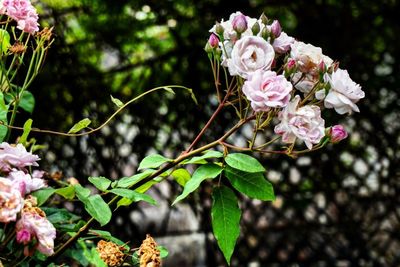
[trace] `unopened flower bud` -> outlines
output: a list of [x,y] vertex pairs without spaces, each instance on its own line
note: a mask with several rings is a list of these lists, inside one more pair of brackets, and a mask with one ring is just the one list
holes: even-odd
[[263,13],[262,14],[260,17],[261,22],[265,25],[267,25],[269,20],[268,20],[267,16]]
[[336,71],[339,67],[339,62],[335,61],[335,62],[331,64],[331,65],[327,71],[327,72],[331,74],[332,73]]
[[261,32],[262,39],[263,37],[266,41],[269,37],[270,35],[270,32],[268,28],[266,27],[264,27]]
[[319,63],[318,68],[318,70],[320,74],[324,74],[327,70],[326,64],[325,64],[323,60]]
[[271,25],[271,32],[274,37],[274,38],[278,38],[280,35],[282,31],[281,25],[280,24],[278,20],[274,20],[272,24]]
[[214,48],[218,47],[219,44],[219,40],[217,36],[213,33],[212,33],[209,38],[208,42],[212,48]]
[[295,59],[289,58],[284,68],[285,72],[285,77],[287,78],[291,75],[296,71],[296,61],[294,60]]
[[331,127],[328,134],[329,134],[331,142],[333,143],[337,143],[346,138],[347,138],[348,134],[347,132],[342,125],[336,125]]
[[234,18],[232,22],[232,26],[235,31],[240,34],[246,31],[248,27],[246,18],[243,14],[239,14]]
[[216,26],[215,30],[218,35],[223,35],[224,33],[224,27],[218,22],[216,22]]
[[260,31],[260,26],[258,22],[255,22],[251,29],[253,34],[253,35],[257,35]]

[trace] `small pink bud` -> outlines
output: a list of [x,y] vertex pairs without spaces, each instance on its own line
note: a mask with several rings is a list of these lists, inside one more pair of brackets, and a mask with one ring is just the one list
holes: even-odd
[[287,70],[289,70],[289,71],[295,68],[296,66],[296,61],[293,59],[289,59],[287,63],[287,67],[286,65]]
[[240,34],[246,31],[248,27],[246,18],[243,14],[239,14],[234,18],[232,22],[232,26],[235,31]]
[[324,74],[327,70],[326,64],[325,64],[323,60],[319,63],[318,68],[319,72],[322,74]]
[[210,36],[208,41],[211,47],[214,48],[218,47],[219,43],[219,40],[217,36],[216,36],[213,32]]
[[271,33],[273,34],[274,38],[278,38],[281,34],[282,30],[281,26],[278,20],[274,20],[272,24],[271,25]]
[[31,235],[29,231],[25,229],[23,229],[19,231],[16,234],[16,239],[18,243],[22,243],[26,245],[26,244],[30,242],[31,238]]
[[337,143],[346,138],[347,138],[348,134],[342,125],[335,125],[334,127],[333,125],[329,131],[329,135],[332,143]]

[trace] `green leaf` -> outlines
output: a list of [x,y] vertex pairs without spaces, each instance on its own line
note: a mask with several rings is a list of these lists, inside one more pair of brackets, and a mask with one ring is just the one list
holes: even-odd
[[90,125],[91,121],[90,119],[86,118],[82,120],[75,124],[68,132],[69,133],[76,133]]
[[181,169],[177,169],[172,172],[171,175],[176,181],[176,182],[182,186],[186,186],[184,185],[190,180],[191,176],[191,174],[186,169],[180,168]]
[[100,195],[97,194],[92,196],[88,197],[86,201],[82,201],[84,202],[86,211],[96,220],[100,223],[101,227],[107,224],[111,219],[112,215],[112,213],[109,207],[105,201],[104,201]]
[[154,178],[154,179],[147,182],[136,189],[135,191],[139,193],[144,193],[154,185],[159,183],[159,182],[163,180],[162,178],[158,177]]
[[120,199],[117,203],[117,207],[124,206],[128,206],[132,204],[133,202],[134,201],[128,198],[123,197],[123,198]]
[[219,175],[222,171],[222,167],[219,166],[215,164],[209,164],[203,165],[198,168],[193,174],[191,179],[186,183],[183,191],[181,195],[180,194],[172,204],[173,205],[185,198],[191,193],[197,189],[201,183],[202,182],[207,179],[213,179]]
[[141,161],[139,165],[138,170],[152,168],[157,168],[163,164],[172,160],[161,155],[155,154],[154,155],[150,155],[146,157]]
[[232,168],[228,166],[224,171],[225,175],[229,180],[234,188],[240,192],[251,198],[259,199],[260,200],[271,201],[275,200],[275,196],[272,184],[264,177],[263,173],[253,173],[245,172]]
[[19,143],[24,144],[26,143],[27,139],[32,127],[32,121],[33,123],[32,119],[28,119],[24,124],[23,129],[23,133],[21,137],[19,139]]
[[162,258],[166,258],[169,254],[168,250],[163,246],[157,246],[157,248],[160,252],[160,257]]
[[101,191],[106,191],[111,184],[111,180],[108,179],[104,177],[89,177],[88,179],[95,187]]
[[71,200],[75,197],[75,187],[71,185],[69,186],[57,189],[55,192],[56,194],[60,195],[66,199]]
[[56,190],[52,188],[43,188],[45,189],[41,189],[32,193],[32,195],[36,197],[37,198],[38,206],[40,206],[43,204],[53,195]]
[[2,54],[5,54],[7,52],[10,45],[10,37],[9,33],[5,30],[4,29],[0,29],[0,50]]
[[26,111],[27,112],[32,113],[34,109],[35,105],[35,99],[32,93],[28,91],[24,91],[22,95],[19,103],[19,107]]
[[194,93],[193,94],[193,90],[189,88],[186,88],[188,91],[192,99],[197,106],[198,104],[198,102]]
[[65,223],[71,224],[71,223],[80,219],[80,217],[74,214],[63,208],[62,209],[58,208],[48,207],[42,207],[42,209],[46,214],[47,219],[53,224],[67,224]]
[[116,98],[115,98],[111,95],[110,95],[112,102],[119,108],[121,108],[124,104],[122,101]]
[[154,171],[155,170],[145,170],[144,172],[134,175],[130,177],[124,177],[118,180],[113,182],[111,185],[113,188],[118,187],[123,188],[127,188],[137,183],[151,175]]
[[[3,92],[0,92],[0,120],[2,123],[3,124],[7,125],[8,123],[7,115],[8,113],[9,106],[5,104]],[[8,129],[6,126],[2,125],[0,125],[0,142],[4,142],[3,141],[7,134],[8,130]]]
[[208,150],[210,151],[205,152],[204,155],[200,156],[197,156],[190,159],[182,162],[182,164],[205,164],[203,163],[205,159],[214,158],[219,158],[223,157],[223,153],[222,153],[218,151]]
[[256,159],[248,155],[240,153],[233,153],[231,154],[227,154],[229,155],[225,158],[225,162],[231,167],[245,172],[257,173],[255,172],[263,172],[266,170],[265,169],[260,162]]
[[108,192],[111,192],[115,194],[131,200],[136,202],[139,201],[144,201],[153,205],[156,205],[157,203],[153,198],[148,195],[140,193],[139,193],[133,190],[121,188],[114,188],[116,189],[112,189]]
[[214,188],[212,196],[213,197],[212,212],[211,210],[213,232],[219,246],[222,251],[227,262],[229,263],[235,247],[236,241],[239,235],[240,231],[240,224],[241,211],[238,205],[238,201],[233,191],[226,187],[222,186],[220,187]]
[[79,184],[75,185],[74,186],[74,187],[76,195],[81,202],[85,202],[90,195],[91,191],[88,189],[83,187]]

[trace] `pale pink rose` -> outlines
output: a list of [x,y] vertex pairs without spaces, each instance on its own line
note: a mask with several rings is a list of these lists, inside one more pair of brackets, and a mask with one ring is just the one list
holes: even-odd
[[274,40],[272,45],[276,53],[283,54],[287,52],[291,49],[291,44],[293,44],[295,40],[294,38],[289,36],[284,32],[282,32],[279,37]]
[[250,100],[252,108],[257,112],[260,111],[267,111],[271,108],[280,107],[284,107],[288,104],[290,97],[290,93],[292,90],[292,84],[286,80],[286,78],[282,75],[278,75],[273,71],[268,71],[256,70],[244,84],[242,89],[248,100]]
[[46,183],[43,179],[39,178],[34,178],[29,174],[24,173],[23,171],[14,170],[9,173],[8,177],[13,183],[14,187],[16,187],[20,192],[22,196],[23,196],[32,192],[48,186],[47,185]]
[[317,74],[319,69],[318,70],[318,65],[323,61],[328,68],[333,64],[333,60],[327,56],[323,55],[321,48],[308,44],[302,42],[296,41],[291,45],[290,57],[295,60],[296,60],[298,67],[300,71],[306,73]]
[[17,28],[23,31],[28,33],[33,34],[39,30],[38,18],[39,18],[36,12],[31,10],[31,12],[30,10],[25,18],[26,19],[18,20],[18,24]]
[[295,84],[295,88],[305,94],[308,94],[318,82],[319,81],[319,77],[320,76],[309,73],[305,73],[297,72],[293,75],[292,80],[293,84]]
[[38,166],[37,161],[41,159],[38,156],[26,151],[25,147],[21,144],[17,144],[16,146],[11,145],[5,142],[0,144],[0,171],[8,172],[14,167],[18,168],[23,169],[28,166]]
[[24,201],[19,191],[14,187],[12,182],[5,178],[0,178],[0,222],[5,223],[11,222],[16,220],[17,215],[23,207]]
[[341,125],[334,125],[336,126],[332,126],[329,131],[329,135],[332,143],[337,143],[348,137],[348,134],[344,127]]
[[305,142],[308,149],[312,149],[313,144],[318,144],[325,135],[325,129],[324,125],[325,123],[321,116],[321,112],[319,107],[314,105],[309,105],[301,107],[298,107],[300,100],[300,96],[297,95],[279,114],[280,123],[274,129],[276,134],[282,135],[282,141],[286,143],[294,143],[296,138],[298,138]]
[[35,32],[39,30],[37,20],[38,22],[38,16],[35,8],[34,8],[29,0],[4,0],[2,3],[2,9],[5,10],[5,14],[16,21],[18,25],[17,27],[22,30],[29,33],[33,34]]
[[[37,245],[36,249],[40,252],[48,256],[52,255],[54,252],[54,240],[56,236],[56,230],[54,226],[44,217],[42,217],[36,213],[30,212],[23,212],[21,216],[16,225],[16,231],[18,237],[18,233],[23,232],[19,235],[27,236],[26,232],[29,232],[31,239],[35,239],[37,241]],[[25,239],[17,239],[17,242],[24,243]]]
[[318,91],[316,95],[317,99],[324,99],[324,106],[327,108],[334,108],[338,114],[352,113],[352,111],[359,112],[359,109],[356,104],[359,100],[365,97],[365,93],[362,90],[360,85],[355,83],[350,77],[347,70],[337,69],[332,75],[326,74],[324,79],[330,84],[331,88],[329,91],[327,96],[325,97],[325,92],[324,90]]
[[273,47],[266,41],[263,38],[254,36],[245,36],[236,42],[232,50],[231,57],[227,63],[229,71],[232,76],[238,75],[246,79],[251,75],[257,70],[270,70],[272,64],[274,60],[275,54]]

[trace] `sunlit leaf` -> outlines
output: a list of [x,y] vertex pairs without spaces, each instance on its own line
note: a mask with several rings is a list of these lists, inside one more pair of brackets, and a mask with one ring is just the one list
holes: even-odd
[[90,125],[91,121],[90,119],[86,118],[82,120],[75,124],[68,132],[69,133],[74,134],[72,133],[76,133]]

